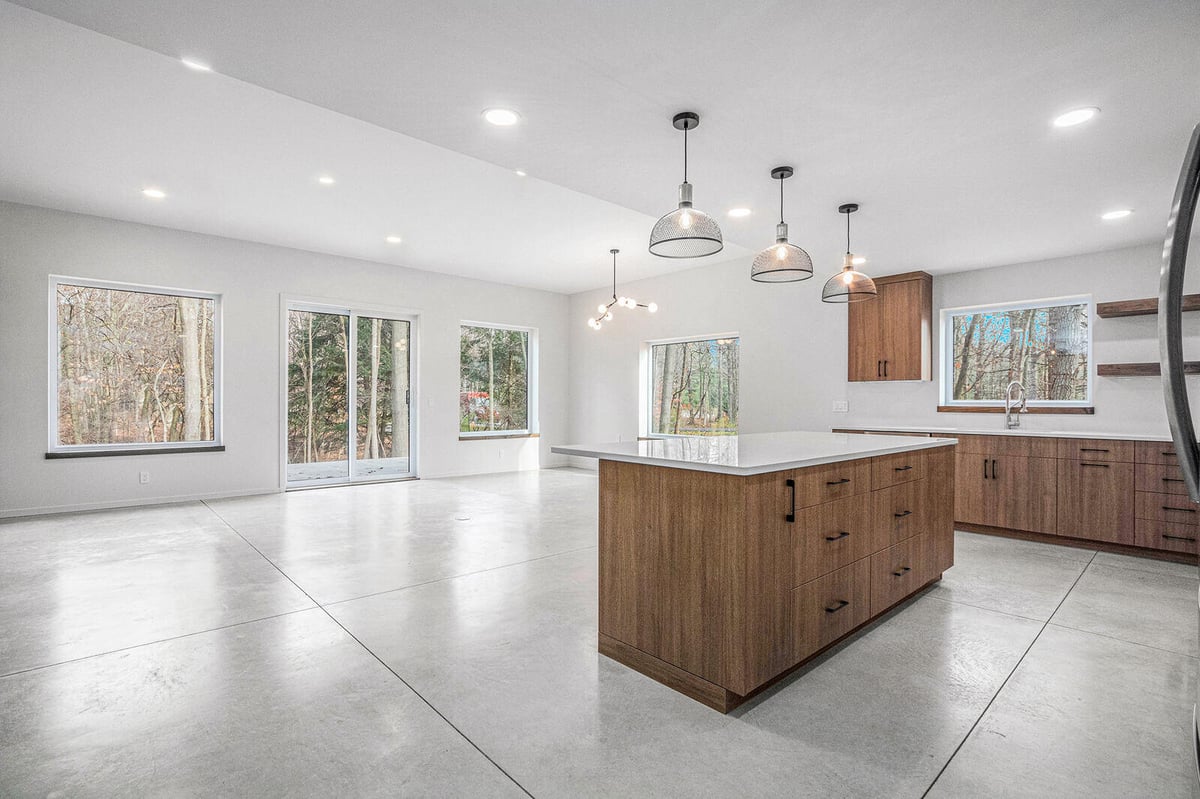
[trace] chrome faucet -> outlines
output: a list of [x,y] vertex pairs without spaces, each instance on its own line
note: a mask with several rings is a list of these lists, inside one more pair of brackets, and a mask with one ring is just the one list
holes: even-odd
[[[1010,382],[1006,388],[1005,397],[1005,414],[1006,428],[1011,429],[1020,428],[1020,419],[1018,415],[1014,415],[1012,411],[1015,406],[1019,405],[1019,413],[1027,413],[1026,401],[1027,402],[1025,389],[1020,382],[1015,380]],[[1017,390],[1017,396],[1014,400],[1013,393],[1014,386]]]

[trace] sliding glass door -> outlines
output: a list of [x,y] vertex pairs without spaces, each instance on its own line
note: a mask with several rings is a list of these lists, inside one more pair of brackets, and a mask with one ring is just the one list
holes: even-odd
[[287,311],[287,348],[286,479],[289,487],[413,477],[412,457],[412,399],[411,370],[412,320],[309,305],[291,305]]

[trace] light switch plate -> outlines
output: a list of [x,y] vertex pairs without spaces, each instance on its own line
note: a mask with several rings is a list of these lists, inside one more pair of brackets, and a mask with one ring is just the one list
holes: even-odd
[[847,400],[836,400],[832,402],[832,412],[839,413],[847,413],[849,409]]

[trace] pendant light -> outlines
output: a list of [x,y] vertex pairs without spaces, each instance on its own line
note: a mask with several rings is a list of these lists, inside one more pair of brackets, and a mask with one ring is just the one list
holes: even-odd
[[874,281],[864,273],[857,271],[853,268],[855,259],[850,247],[850,215],[859,209],[859,205],[855,203],[839,205],[838,212],[846,215],[847,237],[847,248],[844,256],[842,272],[836,274],[827,281],[822,291],[821,301],[831,303],[847,303],[873,299],[878,295]]
[[693,112],[683,112],[673,116],[673,126],[684,132],[684,179],[679,188],[679,204],[677,209],[658,219],[651,232],[649,250],[652,254],[670,258],[691,258],[711,255],[723,250],[723,240],[719,226],[710,216],[692,207],[692,186],[687,180],[687,132],[699,125],[699,115]]
[[780,219],[776,232],[776,243],[760,252],[753,261],[751,271],[751,279],[760,282],[791,282],[805,280],[813,276],[813,262],[808,253],[799,247],[788,242],[788,227],[784,219],[784,181],[795,173],[791,166],[778,166],[771,171],[771,178],[779,180],[780,190]]
[[613,249],[609,250],[613,257],[613,290],[611,302],[598,305],[598,316],[594,318],[589,318],[586,325],[595,330],[600,330],[604,321],[610,321],[614,318],[611,309],[615,305],[631,309],[638,308],[645,308],[651,313],[657,312],[658,308],[657,304],[653,302],[647,303],[639,303],[634,298],[624,296],[618,297],[616,290],[616,259],[619,249]]

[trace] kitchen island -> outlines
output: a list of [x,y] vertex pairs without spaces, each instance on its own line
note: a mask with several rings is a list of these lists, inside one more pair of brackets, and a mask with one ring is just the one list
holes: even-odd
[[785,432],[722,437],[694,437],[552,447],[553,452],[599,459],[599,652],[724,713],[850,633],[939,578],[953,563],[954,439],[805,432]]

